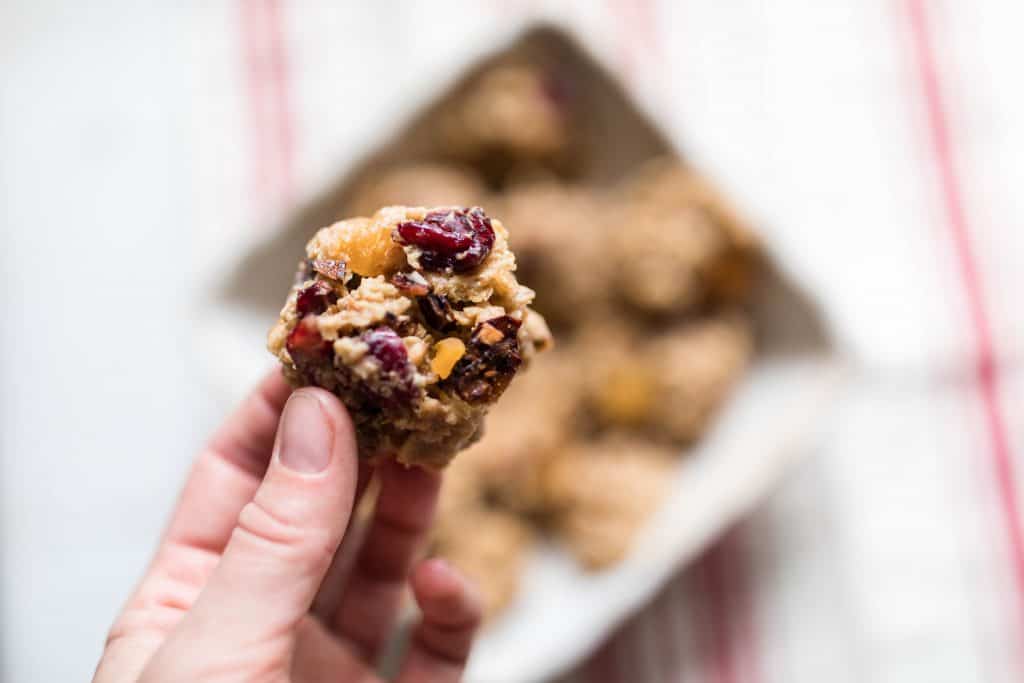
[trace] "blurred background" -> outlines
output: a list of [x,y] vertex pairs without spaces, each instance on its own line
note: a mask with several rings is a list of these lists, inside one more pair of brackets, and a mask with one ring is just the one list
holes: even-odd
[[200,3],[68,3],[9,0],[0,6],[0,258],[2,269],[0,344],[0,672],[8,681],[79,681],[91,675],[108,625],[145,566],[194,450],[259,373],[209,341],[204,321],[233,264],[281,231],[292,216],[454,82],[465,69],[540,19],[565,29],[597,59],[676,147],[738,206],[774,257],[814,299],[838,348],[853,369],[852,379],[811,452],[759,506],[670,582],[568,677],[580,681],[1014,681],[1024,678],[1024,537],[1019,492],[1024,426],[1024,325],[1019,295],[1024,289],[1024,160],[1024,95],[1019,84],[1021,8],[1014,3],[911,0],[722,2],[712,0],[320,3],[266,0]]

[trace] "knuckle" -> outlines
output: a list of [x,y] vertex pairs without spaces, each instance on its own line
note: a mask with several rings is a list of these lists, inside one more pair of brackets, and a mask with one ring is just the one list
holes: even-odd
[[247,505],[240,512],[235,533],[250,542],[254,542],[264,546],[265,551],[292,561],[300,561],[304,559],[315,561],[329,560],[334,551],[328,531],[320,527],[302,524],[294,521],[276,511],[273,506],[257,497]]

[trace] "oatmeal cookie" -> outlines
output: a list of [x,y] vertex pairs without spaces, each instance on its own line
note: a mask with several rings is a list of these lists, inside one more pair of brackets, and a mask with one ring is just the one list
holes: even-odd
[[379,207],[396,205],[413,206],[435,206],[456,205],[471,206],[479,203],[485,192],[482,180],[470,170],[460,166],[437,163],[421,163],[403,165],[374,174],[357,186],[346,203],[347,215],[372,215]]
[[609,258],[607,223],[604,213],[605,208],[597,197],[589,191],[552,182],[538,182],[514,187],[494,202],[495,212],[515,228],[510,240],[519,261],[519,275],[523,282],[547,294],[539,304],[542,312],[555,329],[577,325],[582,317],[601,318],[610,297],[614,271],[620,266],[619,259]]
[[491,68],[481,74],[462,97],[458,98],[439,114],[437,136],[445,154],[482,169],[494,180],[512,168],[524,164],[560,164],[569,146],[570,121],[566,98],[553,76],[531,66],[515,64],[503,64]]
[[642,311],[660,315],[689,311],[707,300],[720,304],[741,304],[748,298],[762,265],[760,245],[752,232],[733,209],[706,179],[674,158],[663,158],[646,163],[625,185],[621,205],[615,215],[613,249],[623,257],[616,283],[625,301]]
[[678,327],[655,339],[645,351],[658,368],[657,397],[651,412],[651,423],[654,428],[676,443],[689,445],[697,441],[706,430],[746,369],[754,348],[753,334],[748,320],[739,315],[724,314]]
[[472,457],[460,457],[453,460],[445,469],[437,502],[432,534],[439,530],[447,529],[465,514],[471,513],[483,504],[479,474]]
[[637,438],[612,435],[595,442],[582,442],[567,450],[546,469],[544,479],[546,496],[554,513],[554,529],[580,563],[588,569],[599,569],[614,564],[626,556],[638,530],[653,512],[667,491],[677,460],[671,448],[658,446]]
[[579,365],[588,369],[582,379],[584,412],[590,423],[590,431],[601,431],[609,429],[632,429],[650,432],[651,415],[655,402],[660,399],[658,392],[658,365],[645,350],[646,339],[641,331],[621,325],[613,319],[590,322],[583,326],[564,353],[576,358]]
[[307,245],[307,255],[278,321],[269,334],[268,348],[283,363],[285,375],[294,386],[315,385],[333,392],[345,402],[356,428],[361,458],[394,455],[400,462],[442,468],[455,454],[479,438],[484,416],[525,362],[551,341],[542,318],[527,308],[535,295],[515,279],[515,256],[508,250],[506,228],[477,208],[411,208],[398,206],[383,208],[370,218],[351,218],[320,230]]
[[459,516],[446,518],[446,523],[435,527],[431,541],[431,554],[442,557],[456,567],[477,585],[483,599],[485,618],[491,619],[514,598],[534,540],[534,534],[530,525],[520,517],[485,506],[478,506],[463,511]]
[[682,313],[695,309],[711,295],[706,273],[726,250],[727,242],[723,233],[704,211],[694,206],[668,207],[650,204],[626,205],[615,212],[614,227],[608,248],[622,257],[615,271],[615,292],[627,304],[642,312],[660,316]]
[[481,441],[473,445],[458,462],[459,467],[472,470],[466,477],[474,481],[472,488],[479,501],[525,515],[538,515],[543,513],[542,474],[544,468],[572,438],[577,427],[576,420],[582,404],[582,390],[579,369],[571,360],[556,351],[537,358],[531,371],[515,382],[489,416],[485,432]]
[[[601,332],[602,327],[584,332],[577,353],[583,357],[588,368],[585,400],[591,416],[602,428],[638,430],[679,445],[689,445],[701,436],[745,369],[753,350],[753,337],[748,321],[739,314],[726,313],[684,323],[648,340],[632,334],[627,342],[620,338],[626,333]],[[599,336],[620,341],[601,344],[590,341]]]

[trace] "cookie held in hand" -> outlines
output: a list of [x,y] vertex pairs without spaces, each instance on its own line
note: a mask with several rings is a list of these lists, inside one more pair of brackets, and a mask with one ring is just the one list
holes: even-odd
[[551,344],[544,319],[528,308],[535,294],[515,280],[515,256],[508,250],[506,228],[476,207],[413,208],[396,206],[383,208],[370,218],[352,218],[319,230],[307,246],[307,253],[279,319],[269,334],[268,348],[283,364],[285,375],[294,386],[318,386],[333,392],[346,404],[355,425],[361,458],[392,455],[404,463],[439,468],[479,437],[486,412],[534,353]]

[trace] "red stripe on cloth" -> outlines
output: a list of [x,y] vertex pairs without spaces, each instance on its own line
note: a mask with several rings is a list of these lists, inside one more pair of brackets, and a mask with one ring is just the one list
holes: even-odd
[[293,166],[294,156],[294,131],[291,101],[290,67],[282,4],[281,0],[266,0],[269,35],[269,82],[276,126],[276,157],[278,169],[278,195],[283,204],[289,204],[293,198],[294,188]]
[[604,642],[585,664],[582,671],[582,679],[588,683],[628,683],[631,679],[627,677],[623,678],[621,663],[622,654],[621,650],[623,633],[628,626],[617,631]]
[[607,0],[607,7],[615,23],[616,47],[618,54],[617,58],[623,79],[629,83],[635,81],[637,64],[636,51],[636,37],[634,33],[629,0]]
[[615,21],[620,65],[625,79],[631,82],[637,78],[645,56],[652,65],[663,60],[664,54],[661,47],[657,30],[654,7],[649,0],[608,0],[608,7]]
[[742,529],[732,529],[715,543],[694,567],[695,581],[704,600],[704,622],[700,639],[704,652],[710,659],[706,663],[706,676],[715,683],[736,683],[755,680],[755,670],[753,666],[752,621],[745,572],[746,559],[740,537]]
[[753,563],[751,542],[753,538],[750,525],[746,521],[742,521],[732,532],[731,541],[734,548],[734,560],[729,567],[731,574],[731,584],[734,596],[734,633],[735,655],[742,680],[752,683],[760,679],[757,632],[755,618],[752,569]]
[[[943,205],[954,245],[974,333],[976,379],[985,416],[985,422],[991,445],[992,462],[1016,587],[1016,618],[1019,629],[1024,629],[1024,532],[1016,484],[1015,466],[1004,415],[999,398],[999,375],[989,316],[986,309],[982,281],[974,252],[969,224],[962,197],[962,187],[955,163],[941,76],[937,63],[924,2],[920,0],[902,0],[909,17],[917,69],[927,116],[934,160],[938,171],[943,198]],[[1019,637],[1024,638],[1024,631],[1019,631]]]
[[504,15],[508,15],[517,14],[521,15],[534,13],[537,8],[537,4],[536,0],[491,0],[488,4],[492,10]]
[[253,197],[264,204],[263,208],[284,208],[292,198],[294,144],[286,41],[284,37],[282,10],[279,0],[241,0],[239,7],[241,22],[241,43],[245,68],[251,142],[251,189]]
[[657,16],[656,8],[652,0],[636,0],[633,4],[637,27],[636,33],[641,40],[643,47],[655,62],[662,62],[665,56],[658,31]]
[[658,652],[658,667],[660,679],[666,683],[681,680],[684,661],[683,640],[684,634],[679,627],[680,613],[685,607],[680,589],[680,583],[678,579],[669,583],[654,602],[655,640]]
[[243,62],[245,69],[245,87],[248,100],[251,156],[249,160],[251,168],[251,194],[255,198],[265,201],[274,182],[270,158],[270,154],[265,135],[267,129],[263,87],[263,68],[262,49],[264,30],[262,3],[253,1],[241,0],[239,7],[240,13],[240,38]]
[[678,580],[666,585],[659,594],[640,612],[621,625],[594,653],[579,670],[580,679],[589,683],[650,683],[680,681],[682,673],[683,634],[679,627],[678,610],[684,608],[677,589]]
[[727,602],[728,598],[724,573],[721,545],[724,541],[720,540],[704,553],[693,569],[693,579],[696,592],[700,600],[697,640],[700,650],[702,664],[701,668],[702,678],[719,683],[732,683],[736,681],[732,664]]

